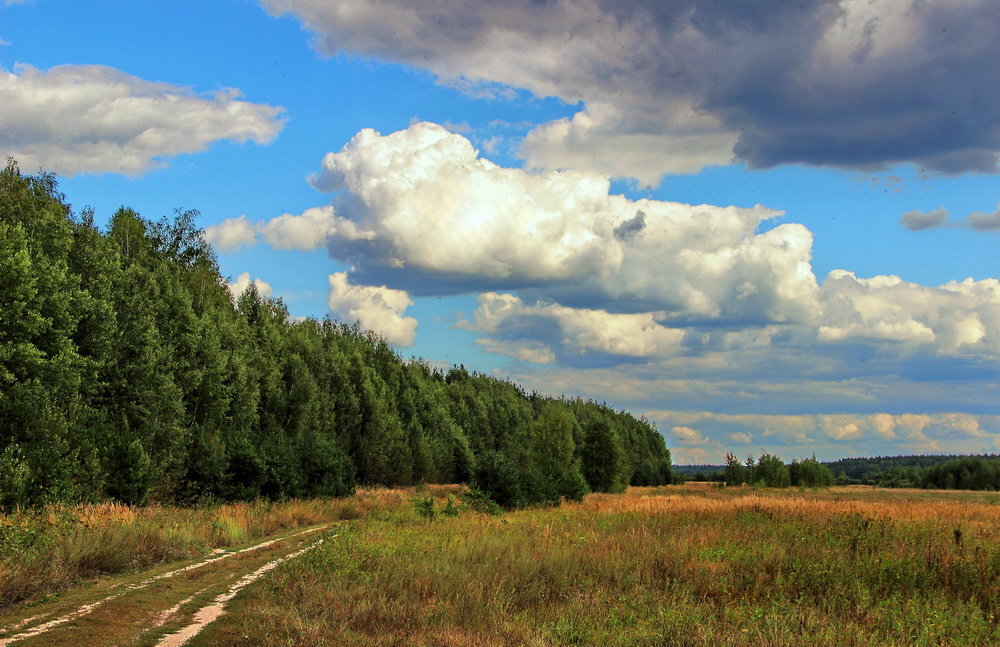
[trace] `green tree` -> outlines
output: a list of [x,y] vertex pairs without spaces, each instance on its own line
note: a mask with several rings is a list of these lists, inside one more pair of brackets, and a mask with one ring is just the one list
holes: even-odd
[[727,453],[724,473],[725,475],[725,484],[732,486],[739,485],[746,482],[746,471],[740,459],[731,453]]
[[602,492],[623,492],[627,485],[626,458],[618,436],[604,418],[594,418],[586,425],[585,440],[581,453],[583,473],[591,490]]

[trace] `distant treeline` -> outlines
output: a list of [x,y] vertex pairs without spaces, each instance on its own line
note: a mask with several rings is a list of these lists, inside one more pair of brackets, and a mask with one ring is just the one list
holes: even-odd
[[765,487],[825,487],[835,484],[834,476],[826,466],[818,462],[814,457],[802,460],[794,459],[786,465],[779,456],[763,451],[759,457],[748,456],[745,461],[729,452],[726,457],[727,461],[725,465],[690,465],[673,467],[675,483],[688,481],[717,482],[733,485],[749,484]]
[[[859,458],[848,458],[818,464],[829,471],[834,482],[838,484],[853,484],[876,485],[882,487],[904,487],[938,489],[1000,490],[1000,456],[995,455],[967,456],[945,455],[917,455],[909,456]],[[731,462],[727,465],[686,465],[673,467],[675,482],[688,480],[725,482],[735,480],[726,476],[738,473],[734,464],[740,464],[740,460],[731,455]],[[814,471],[812,460],[799,462],[795,461],[788,466],[790,485],[798,485],[793,475],[808,463],[807,471]],[[752,482],[745,476],[741,476],[742,482]],[[747,463],[742,463],[744,470],[750,469]],[[764,454],[769,464],[771,455]]]
[[1000,490],[1000,456],[995,455],[965,456],[943,455],[905,456],[843,459],[827,464],[841,480],[885,487],[907,487],[945,489]]
[[580,497],[588,490],[619,491],[629,484],[663,484],[671,481],[670,454],[652,423],[591,401],[542,397],[509,382],[455,368],[445,372],[420,361],[404,361],[376,334],[329,320],[292,321],[281,301],[263,298],[252,285],[234,302],[192,211],[153,223],[127,208],[118,209],[102,232],[89,209],[74,215],[50,175],[23,176],[11,161],[0,175],[0,507],[114,499],[134,504],[151,500],[184,502],[349,494],[357,483],[403,485],[424,482],[470,482],[503,505],[525,505]]

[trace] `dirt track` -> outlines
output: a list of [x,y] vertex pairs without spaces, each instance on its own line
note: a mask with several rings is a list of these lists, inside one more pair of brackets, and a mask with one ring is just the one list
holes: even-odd
[[0,647],[43,645],[50,646],[157,645],[177,647],[188,641],[223,613],[228,602],[243,589],[283,562],[299,556],[334,536],[323,532],[332,528],[332,524],[282,534],[236,551],[219,551],[196,561],[161,568],[70,592],[56,600],[19,610],[0,618]]

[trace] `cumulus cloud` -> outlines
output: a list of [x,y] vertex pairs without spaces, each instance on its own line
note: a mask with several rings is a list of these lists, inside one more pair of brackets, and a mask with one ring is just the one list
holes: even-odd
[[584,169],[611,177],[632,177],[646,187],[658,185],[664,175],[696,173],[707,166],[727,164],[733,161],[733,150],[737,137],[712,116],[695,110],[689,103],[679,102],[665,103],[644,117],[644,123],[636,123],[638,115],[617,109],[611,104],[588,102],[586,109],[572,116],[541,125],[529,132],[518,149],[530,169]]
[[940,451],[941,446],[954,447],[955,451],[978,452],[990,451],[1000,437],[1000,426],[996,416],[979,416],[961,413],[919,414],[820,414],[784,415],[723,414],[700,411],[653,410],[645,412],[646,417],[666,429],[685,446],[695,446],[710,450],[719,446],[727,450],[731,445],[746,445],[752,443],[752,435],[758,435],[766,450],[778,452],[787,459],[809,457],[818,447],[831,453],[823,458],[837,458],[850,454],[854,446],[867,448],[861,453],[901,454]]
[[675,426],[670,430],[674,437],[681,443],[687,445],[705,445],[711,442],[696,430],[686,426]]
[[819,341],[840,341],[852,338],[893,342],[910,346],[930,346],[936,353],[998,356],[1000,352],[1000,281],[994,279],[954,281],[938,287],[931,287],[907,282],[895,276],[879,276],[863,279],[843,270],[835,270],[829,274],[822,287],[823,314],[818,331]]
[[[418,123],[385,137],[372,130],[361,131],[338,152],[328,154],[311,181],[317,189],[335,193],[332,204],[254,224],[235,218],[210,231],[211,240],[246,242],[252,233],[278,248],[312,249],[324,245],[335,259],[353,264],[352,280],[368,285],[388,285],[414,295],[480,293],[477,311],[459,325],[483,333],[480,346],[525,362],[608,366],[623,361],[678,362],[674,369],[777,374],[784,369],[841,378],[848,370],[891,371],[890,361],[950,357],[970,365],[1000,356],[1000,283],[995,279],[965,280],[931,288],[890,276],[862,277],[836,269],[819,285],[811,269],[811,233],[802,225],[786,222],[761,233],[761,224],[782,214],[769,209],[692,205],[611,195],[608,179],[581,171],[537,172],[501,167],[481,157],[468,139],[431,123]],[[926,362],[905,368],[913,372],[932,370]]]
[[254,224],[247,220],[245,214],[235,218],[230,218],[217,225],[205,227],[205,239],[218,250],[225,252],[234,252],[257,243],[257,234]]
[[206,239],[221,251],[230,252],[254,245],[262,240],[275,249],[308,251],[323,247],[331,237],[349,241],[361,241],[374,237],[373,233],[359,230],[353,222],[336,216],[331,206],[309,208],[300,214],[285,213],[268,221],[250,221],[244,216],[227,219],[216,225],[205,227]]
[[20,64],[11,72],[0,69],[0,102],[4,107],[0,117],[0,148],[27,168],[40,167],[66,175],[112,172],[134,175],[163,164],[165,159],[179,154],[201,152],[216,140],[268,144],[283,127],[282,108],[240,100],[238,91],[229,88],[210,95],[200,95],[185,87],[141,79],[114,68],[97,65],[63,65],[44,70]]
[[429,290],[461,292],[485,289],[538,288],[555,300],[568,301],[578,292],[590,302],[609,309],[664,310],[666,318],[696,318],[721,321],[787,321],[807,319],[815,309],[816,282],[810,268],[811,234],[799,224],[784,224],[757,234],[759,224],[781,214],[767,208],[696,206],[653,200],[632,201],[611,193],[607,178],[582,172],[532,172],[498,166],[482,158],[467,139],[434,124],[419,123],[385,136],[366,128],[338,152],[328,154],[312,182],[319,190],[339,192],[333,204],[338,224],[326,233],[326,241],[333,256],[356,263],[359,275],[370,282],[393,282],[417,293]]
[[729,439],[732,443],[736,444],[740,444],[744,445],[749,444],[753,441],[751,434],[744,432],[737,432],[729,434]]
[[900,218],[900,224],[907,229],[911,231],[917,231],[939,227],[947,221],[949,214],[947,209],[940,208],[933,211],[925,212],[918,210],[905,213]]
[[341,319],[351,323],[358,322],[363,327],[381,334],[388,342],[401,346],[411,346],[416,338],[417,319],[403,315],[404,311],[413,303],[406,292],[381,286],[351,285],[347,271],[329,275],[330,289],[328,303],[330,310]]
[[333,226],[334,219],[332,207],[317,207],[308,209],[300,215],[284,214],[258,227],[264,239],[268,244],[277,249],[296,249],[306,251],[314,249],[320,246]]
[[[657,323],[653,314],[615,314],[602,310],[570,308],[554,304],[525,305],[518,296],[490,292],[479,295],[473,321],[460,321],[459,326],[491,335],[491,340],[483,346],[486,350],[500,346],[501,342],[524,343],[522,337],[529,336],[535,344],[544,343],[559,349],[561,355],[585,355],[592,353],[623,357],[644,357],[667,354],[678,351],[685,331],[666,327]],[[539,354],[535,357],[548,359],[552,354]]]
[[225,284],[230,293],[234,301],[240,297],[251,284],[254,284],[259,295],[266,298],[271,297],[273,291],[271,285],[260,279],[251,279],[250,272],[243,272],[237,278],[235,282]]
[[522,151],[531,164],[552,168],[581,168],[654,182],[661,173],[690,171],[705,164],[726,164],[736,157],[759,167],[790,163],[868,168],[909,161],[936,172],[995,172],[1000,148],[1000,88],[993,71],[1000,54],[1000,7],[992,0],[829,0],[740,2],[576,0],[546,3],[523,0],[500,3],[477,0],[454,5],[444,12],[435,0],[388,0],[381,2],[306,0],[260,0],[271,14],[293,14],[314,36],[314,45],[324,56],[345,53],[404,63],[429,70],[446,84],[496,96],[499,83],[585,105],[581,115],[544,126],[529,136]]

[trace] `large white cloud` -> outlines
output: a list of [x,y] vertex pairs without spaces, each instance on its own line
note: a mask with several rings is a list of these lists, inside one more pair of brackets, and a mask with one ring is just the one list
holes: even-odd
[[367,285],[389,285],[415,295],[481,292],[478,310],[460,325],[482,332],[481,347],[527,361],[609,365],[622,359],[677,362],[676,370],[758,373],[786,370],[839,378],[862,365],[870,374],[924,370],[890,363],[917,358],[949,357],[976,363],[1000,356],[1000,284],[996,279],[968,280],[931,288],[889,276],[862,278],[843,270],[834,271],[819,286],[811,270],[811,232],[792,222],[760,232],[763,223],[781,214],[768,209],[692,205],[612,195],[606,178],[586,172],[536,172],[500,167],[481,157],[466,138],[429,123],[419,123],[386,136],[364,129],[339,151],[325,156],[321,171],[310,179],[318,189],[335,193],[333,204],[253,224],[236,217],[209,231],[211,240],[244,242],[251,233],[278,248],[314,249],[325,244],[333,257],[354,264],[353,279]]
[[995,62],[1000,56],[1000,6],[993,0],[771,0],[759,2],[680,0],[564,0],[557,2],[472,0],[443,7],[436,0],[260,0],[272,14],[293,13],[314,36],[314,46],[325,55],[345,53],[405,63],[431,71],[444,82],[473,92],[494,91],[497,82],[586,106],[583,115],[543,127],[528,137],[523,151],[530,163],[551,168],[577,167],[654,182],[662,173],[694,170],[704,164],[726,164],[735,156],[758,166],[797,163],[863,168],[908,161],[942,172],[995,171],[1000,143],[1000,84],[996,83]]
[[238,90],[226,89],[209,96],[200,95],[185,87],[141,79],[116,69],[98,65],[60,65],[45,71],[21,64],[11,72],[0,69],[0,148],[27,168],[42,168],[67,175],[109,172],[139,174],[175,155],[202,151],[210,144],[219,140],[265,144],[271,141],[283,127],[282,108],[240,100]]
[[509,289],[535,287],[562,301],[578,293],[608,309],[663,310],[667,318],[772,321],[808,320],[815,311],[816,282],[810,268],[811,234],[799,224],[782,224],[764,233],[756,233],[761,223],[781,214],[765,208],[697,206],[653,200],[632,201],[610,193],[607,178],[584,172],[532,172],[500,167],[480,157],[467,138],[430,123],[419,123],[385,137],[370,129],[359,133],[337,153],[328,153],[312,183],[321,190],[340,192],[334,204],[339,223],[353,223],[353,228],[338,224],[327,231],[326,240],[334,256],[355,261],[362,275],[380,280],[410,281],[412,290],[420,290],[422,275],[434,275],[434,289],[460,292],[492,287]]
[[818,333],[820,341],[839,341],[852,338],[893,342],[911,347],[918,346],[930,347],[937,354],[1000,356],[1000,281],[994,279],[954,281],[938,287],[931,287],[907,282],[895,276],[878,276],[868,279],[858,278],[853,273],[838,270],[831,273],[824,282],[822,292],[824,311]]
[[486,335],[494,348],[504,341],[541,343],[568,364],[612,364],[625,358],[641,358],[676,373],[691,376],[701,371],[719,375],[767,375],[777,378],[783,370],[794,375],[822,375],[829,379],[852,375],[873,375],[904,371],[903,363],[914,363],[908,370],[931,371],[936,361],[948,360],[952,370],[962,371],[953,362],[968,362],[967,371],[982,372],[977,366],[1000,359],[1000,281],[993,279],[954,281],[935,288],[907,282],[893,275],[862,279],[847,271],[835,270],[824,280],[819,293],[819,313],[813,321],[722,329],[697,323],[664,325],[664,313],[611,314],[605,311],[552,304],[526,305],[515,295],[490,293],[480,295],[478,309],[460,325]]
[[330,289],[328,303],[330,310],[341,319],[349,323],[358,322],[365,328],[381,334],[388,342],[401,346],[409,346],[413,344],[416,334],[417,320],[412,317],[404,316],[403,312],[412,305],[412,301],[405,291],[379,286],[351,285],[347,272],[340,272],[329,275]]

